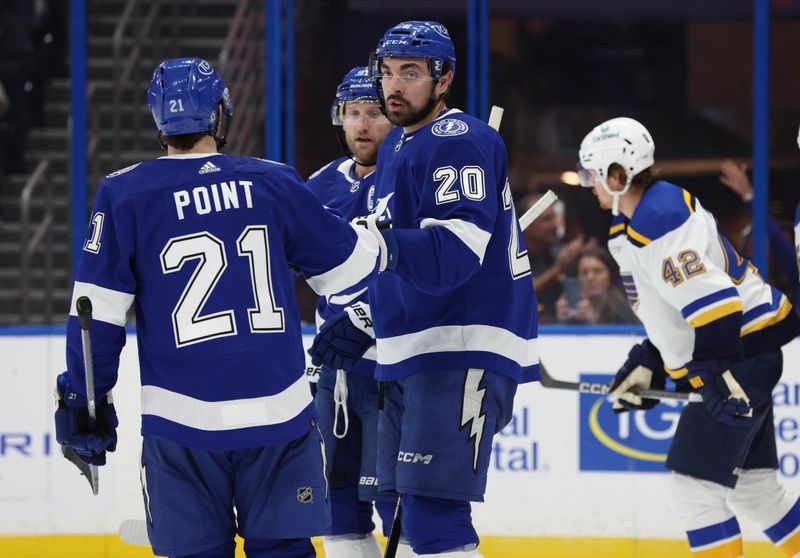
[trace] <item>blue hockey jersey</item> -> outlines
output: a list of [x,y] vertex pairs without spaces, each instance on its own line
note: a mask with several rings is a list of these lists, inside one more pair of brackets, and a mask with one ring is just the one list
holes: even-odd
[[[343,157],[333,161],[316,172],[309,178],[307,185],[325,206],[336,210],[348,220],[369,214],[373,208],[375,185],[375,173],[373,172],[359,179],[355,174],[355,161],[349,157]],[[316,324],[318,329],[328,318],[342,311],[346,306],[358,301],[367,302],[367,289],[363,288],[351,293],[323,296],[318,299],[316,311]],[[367,376],[373,376],[376,362],[376,349],[372,346],[355,365],[348,371]]]
[[315,412],[304,368],[304,353],[290,265],[301,271],[317,294],[340,292],[374,276],[378,251],[375,237],[326,211],[292,168],[275,162],[215,154],[194,154],[165,157],[133,166],[109,175],[100,185],[73,292],[72,312],[68,320],[67,359],[71,386],[84,386],[84,371],[79,326],[74,312],[76,298],[89,295],[94,306],[93,345],[95,384],[98,395],[108,392],[116,383],[119,355],[125,341],[126,312],[135,304],[142,391],[142,431],[200,449],[219,450],[259,446],[291,440],[307,432]]
[[420,372],[461,368],[484,368],[522,382],[538,379],[537,319],[531,272],[508,182],[506,148],[499,134],[485,123],[455,110],[448,110],[427,126],[406,135],[400,127],[390,132],[380,147],[377,165],[375,211],[383,218],[391,218],[399,249],[396,270],[380,274],[369,291],[378,355],[377,378],[391,381]]

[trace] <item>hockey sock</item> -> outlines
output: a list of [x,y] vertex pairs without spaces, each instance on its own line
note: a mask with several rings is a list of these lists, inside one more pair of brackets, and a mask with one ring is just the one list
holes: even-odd
[[371,533],[364,535],[349,535],[327,536],[322,540],[326,558],[381,558],[383,554],[377,541],[373,535]]
[[419,555],[440,553],[465,547],[472,544],[477,545],[479,540],[471,520],[471,502],[403,494],[402,523],[404,532],[415,552]]
[[743,556],[743,547],[740,529],[736,516],[725,521],[697,529],[686,531],[693,556],[700,558],[710,557],[729,558],[739,558]]

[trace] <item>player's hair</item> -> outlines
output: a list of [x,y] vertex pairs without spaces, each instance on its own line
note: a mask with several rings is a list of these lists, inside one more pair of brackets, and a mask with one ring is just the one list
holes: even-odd
[[191,149],[205,137],[213,134],[213,132],[195,132],[197,133],[182,134],[170,136],[162,136],[163,139],[168,146],[176,150],[186,151]]
[[[630,186],[633,188],[645,190],[651,186],[656,180],[656,174],[654,168],[651,166],[634,175]],[[624,168],[619,163],[612,163],[609,167],[608,172],[608,176],[616,176],[620,182],[620,183],[625,184],[627,179],[627,175]]]

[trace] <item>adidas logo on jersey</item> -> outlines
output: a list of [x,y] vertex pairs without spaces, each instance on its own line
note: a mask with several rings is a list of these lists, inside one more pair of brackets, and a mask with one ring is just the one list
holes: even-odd
[[221,169],[213,164],[212,162],[208,161],[200,168],[199,173],[200,174],[205,174],[215,172],[219,172]]

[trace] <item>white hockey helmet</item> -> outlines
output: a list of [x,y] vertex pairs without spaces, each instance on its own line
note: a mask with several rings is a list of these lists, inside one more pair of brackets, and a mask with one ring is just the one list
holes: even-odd
[[[579,152],[581,186],[592,187],[598,182],[613,198],[612,214],[619,215],[619,198],[629,190],[634,175],[654,165],[654,143],[649,132],[640,122],[628,117],[617,117],[602,123],[594,128],[582,141]],[[607,180],[609,167],[615,163],[624,168],[628,182],[621,191],[613,191],[608,187]]]

